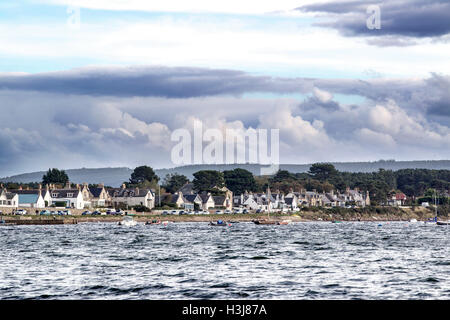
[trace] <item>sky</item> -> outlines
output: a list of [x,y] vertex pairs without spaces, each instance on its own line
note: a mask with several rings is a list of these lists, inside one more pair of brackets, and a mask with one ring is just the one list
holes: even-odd
[[442,0],[340,1],[280,1],[130,0],[6,0],[0,2],[0,177],[51,168],[107,167],[149,165],[155,168],[173,167],[171,134],[182,127],[192,132],[195,121],[201,121],[205,129],[233,129],[243,136],[247,129],[279,129],[281,163],[306,163],[332,161],[375,161],[381,159],[412,160],[438,160],[450,158],[450,2]]

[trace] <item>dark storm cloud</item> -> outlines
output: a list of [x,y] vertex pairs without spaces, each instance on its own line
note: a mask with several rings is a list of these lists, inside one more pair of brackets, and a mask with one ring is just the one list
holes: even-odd
[[283,93],[298,92],[307,83],[303,80],[294,81],[290,79],[276,79],[264,76],[254,77],[244,72],[229,70],[193,68],[145,67],[131,67],[129,68],[88,68],[62,72],[45,73],[29,75],[0,75],[0,89],[21,90],[70,94],[98,96],[141,96],[145,97],[150,96],[172,98],[184,98],[221,95],[221,94],[238,95],[248,92],[279,92]]
[[[380,46],[403,46],[411,44],[411,41],[393,38],[393,36],[402,37],[418,38],[431,37],[439,37],[444,36],[450,33],[450,1],[446,0],[394,0],[385,2],[375,1],[365,1],[329,2],[304,6],[296,9],[307,12],[325,13],[331,21],[316,24],[318,25],[333,28],[340,31],[344,36],[367,36],[369,37],[390,36],[390,38],[384,41],[372,41],[368,43]],[[379,5],[381,13],[381,29],[377,30],[372,30],[367,28],[366,21],[370,15],[366,11],[369,5]]]
[[[255,76],[245,72],[230,70],[190,68],[149,67],[93,68],[58,72],[27,75],[0,75],[0,90],[30,92],[97,97],[108,96],[119,98],[136,97],[156,97],[168,99],[176,99],[229,96],[237,96],[252,92],[306,94],[312,93],[316,87],[333,94],[357,95],[381,104],[389,99],[395,100],[402,107],[426,114],[432,114],[440,123],[448,125],[449,121],[447,107],[450,100],[450,77],[433,73],[428,79],[372,79],[366,80],[352,79],[281,78],[265,76]],[[311,109],[338,110],[339,108],[334,101],[326,101],[314,96],[303,103]],[[84,118],[83,114],[67,116],[67,109],[61,106],[60,119],[71,119]],[[210,108],[204,108],[202,112],[208,113],[216,107],[212,104]],[[150,105],[146,112],[154,112]]]

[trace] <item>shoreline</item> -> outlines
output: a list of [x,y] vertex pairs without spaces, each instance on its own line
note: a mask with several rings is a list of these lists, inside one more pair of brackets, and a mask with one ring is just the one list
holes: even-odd
[[[364,214],[352,215],[352,216],[336,214],[331,214],[323,212],[307,212],[298,214],[272,214],[269,218],[270,220],[279,222],[285,220],[291,220],[291,222],[406,222],[415,219],[418,221],[426,221],[434,217],[434,214],[397,214]],[[12,225],[16,223],[23,225],[44,224],[50,225],[55,224],[99,223],[105,222],[116,223],[123,220],[123,216],[102,216],[88,217],[79,215],[61,216],[48,217],[32,215],[28,216],[19,216],[3,215],[2,219],[5,223],[2,225]],[[136,215],[132,216],[135,221],[143,223],[148,222],[150,223],[155,220],[177,223],[184,222],[214,222],[218,220],[242,222],[250,222],[257,220],[267,219],[267,214],[226,214],[218,215],[214,214],[206,215],[187,215],[177,216],[153,214],[147,215]],[[449,218],[442,217],[444,220]]]

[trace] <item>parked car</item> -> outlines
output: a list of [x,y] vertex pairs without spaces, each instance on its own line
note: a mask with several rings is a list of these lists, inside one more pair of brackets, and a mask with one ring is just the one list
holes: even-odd
[[92,212],[92,215],[101,215],[101,212],[99,211],[96,211]]
[[39,215],[49,215],[52,213],[48,210],[44,210],[40,211]]
[[23,209],[18,209],[20,210],[16,210],[15,213],[17,215],[26,215],[27,213],[27,211]]
[[65,215],[72,215],[72,214],[70,210],[64,210],[63,213],[64,211]]
[[178,215],[179,214],[178,211],[174,210],[173,210],[169,213],[173,215]]
[[164,211],[163,210],[162,215],[167,215],[170,213],[168,211]]
[[245,209],[241,212],[244,214],[248,214],[250,212],[246,209]]
[[83,214],[80,215],[92,215],[92,212],[88,210],[81,213]]
[[224,213],[220,210],[216,210],[215,213],[216,214],[222,214]]

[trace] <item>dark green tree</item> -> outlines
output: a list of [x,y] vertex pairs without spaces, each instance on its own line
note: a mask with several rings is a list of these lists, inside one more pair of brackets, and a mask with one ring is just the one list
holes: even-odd
[[223,172],[225,184],[227,188],[231,190],[235,195],[239,195],[244,193],[246,191],[252,191],[252,192],[256,191],[257,187],[255,179],[253,175],[250,171],[241,168],[237,168],[233,170],[228,170]]
[[59,170],[55,168],[51,169],[49,169],[46,174],[44,174],[42,178],[42,182],[44,185],[52,183],[62,184],[64,185],[68,180],[69,182],[69,178],[68,176],[64,170]]
[[136,167],[131,175],[130,182],[130,184],[134,185],[138,185],[147,183],[156,183],[159,181],[159,177],[157,176],[152,168],[148,166],[138,166],[140,167]]
[[327,180],[329,181],[337,177],[339,173],[334,166],[330,163],[314,163],[316,164],[312,164],[308,173],[315,179],[320,181],[323,182]]
[[165,178],[164,182],[162,186],[166,189],[167,192],[172,193],[176,192],[177,191],[187,183],[189,182],[188,178],[186,176],[175,173],[176,174],[167,174]]
[[290,173],[289,171],[285,170],[279,170],[271,179],[271,183],[287,181],[287,180],[291,180],[295,179],[295,176]]
[[198,191],[209,191],[221,188],[224,186],[224,176],[222,172],[213,170],[202,170],[193,174],[194,178],[193,182],[194,184],[194,188]]

